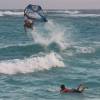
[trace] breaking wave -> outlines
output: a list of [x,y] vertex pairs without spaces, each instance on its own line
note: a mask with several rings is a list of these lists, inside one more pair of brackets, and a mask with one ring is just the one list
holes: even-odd
[[48,70],[53,67],[64,67],[64,64],[62,60],[61,56],[53,52],[49,53],[45,55],[35,56],[28,58],[22,59],[24,60],[18,59],[17,59],[6,61],[1,61],[0,64],[0,73],[6,74],[10,74],[25,73],[30,73],[36,71],[44,70]]

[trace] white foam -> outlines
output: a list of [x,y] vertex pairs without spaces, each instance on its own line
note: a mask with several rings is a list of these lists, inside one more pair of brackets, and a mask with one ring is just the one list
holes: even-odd
[[80,13],[80,12],[76,10],[77,11],[70,11],[66,10],[65,13],[70,14],[76,14]]
[[84,99],[87,100],[100,100],[100,98],[91,98],[89,99]]
[[10,15],[11,16],[21,16],[25,14],[23,12],[19,12],[9,11],[0,11],[0,16]]
[[95,51],[95,49],[91,47],[75,47],[77,48],[77,52],[80,53],[85,53],[83,54],[88,53],[94,53]]
[[81,12],[77,10],[53,10],[51,11],[47,11],[50,12],[56,13],[60,13],[63,14],[61,13],[72,14],[77,14]]
[[100,17],[100,14],[69,14],[71,15],[66,15],[69,17]]
[[[55,12],[55,14],[54,15],[56,15],[57,14],[57,15],[59,14],[59,15],[63,15],[64,14],[64,16],[66,16],[66,17],[100,17],[100,14],[88,14],[88,13],[87,14],[85,13],[85,14],[80,13],[80,11],[76,10],[75,11],[70,11],[70,10],[61,10],[61,11],[59,10],[58,11],[50,11],[50,12]],[[10,15],[10,16],[23,16],[24,15],[24,12],[21,11],[10,11],[9,9],[8,11],[0,11],[0,16]],[[37,15],[37,14],[35,14],[36,18],[40,18],[40,16]],[[58,14],[57,13],[58,13]]]
[[35,57],[26,58],[22,60],[18,59],[13,60],[5,61],[0,62],[0,73],[7,74],[11,74],[24,73],[28,73],[36,71],[45,70],[47,70],[53,67],[64,67],[64,64],[62,60],[61,56],[60,56],[57,54],[53,52],[52,52],[48,54]]

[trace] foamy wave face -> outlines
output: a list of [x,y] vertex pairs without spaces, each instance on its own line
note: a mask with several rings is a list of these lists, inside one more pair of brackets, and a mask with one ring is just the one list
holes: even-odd
[[0,11],[0,16],[7,16],[5,15],[14,16],[21,16],[25,13],[22,12],[18,12],[8,11]]
[[0,62],[0,73],[6,74],[10,74],[25,73],[29,73],[31,72],[43,70],[47,70],[53,67],[64,67],[64,64],[62,60],[61,60],[62,58],[58,55],[53,52],[52,52],[48,54],[47,55],[34,57],[24,59],[24,60],[17,59],[8,61],[4,61]]

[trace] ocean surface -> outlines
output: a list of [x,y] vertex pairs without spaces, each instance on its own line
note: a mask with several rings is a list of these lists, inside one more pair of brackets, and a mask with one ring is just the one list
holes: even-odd
[[[35,22],[34,31],[28,30],[26,34],[23,27],[23,21],[24,19],[23,14],[23,10],[0,10],[0,100],[100,100],[100,10],[50,10],[46,11],[47,19],[48,17],[48,22],[46,23],[39,22]],[[88,87],[82,94],[75,93],[67,94],[62,94],[59,92],[61,83],[65,85],[70,88],[75,88],[81,83]]]

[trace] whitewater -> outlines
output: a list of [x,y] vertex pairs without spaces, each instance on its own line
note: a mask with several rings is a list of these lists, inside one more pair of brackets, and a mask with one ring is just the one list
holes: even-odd
[[[67,100],[65,99],[72,100],[100,100],[100,37],[100,33],[99,35],[100,30],[99,25],[100,27],[100,10],[49,10],[45,11],[48,19],[48,23],[34,22],[34,30],[27,30],[26,34],[23,27],[24,16],[23,15],[23,10],[0,10],[0,92],[0,100],[35,100],[33,99],[42,100]],[[81,82],[88,87],[82,94],[60,94],[59,89],[60,91],[60,84],[64,84],[70,88],[76,88]]]

